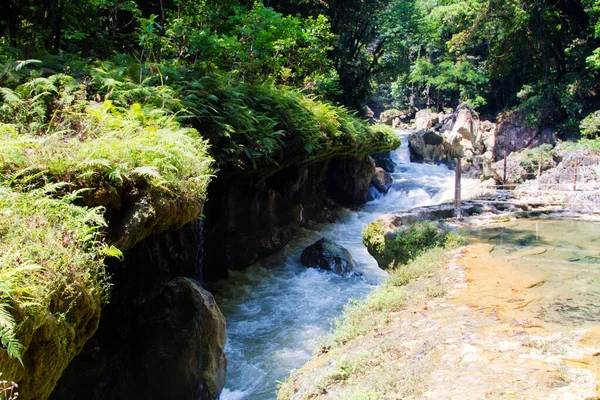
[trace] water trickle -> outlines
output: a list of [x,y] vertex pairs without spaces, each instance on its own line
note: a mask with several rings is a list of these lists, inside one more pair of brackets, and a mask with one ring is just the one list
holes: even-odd
[[[406,137],[408,132],[399,132],[403,138],[401,147],[391,155],[398,166],[393,174],[394,184],[388,195],[380,197],[356,211],[346,211],[339,222],[300,230],[292,241],[281,251],[241,272],[231,272],[230,278],[217,284],[212,290],[227,320],[228,343],[225,351],[228,358],[227,384],[221,397],[222,400],[261,399],[275,399],[278,381],[285,380],[291,370],[298,368],[308,361],[319,340],[328,333],[333,322],[350,298],[363,298],[387,276],[377,265],[362,243],[362,231],[365,226],[383,213],[440,203],[453,197],[454,173],[443,166],[410,163]],[[364,274],[362,278],[343,278],[328,272],[302,267],[299,261],[302,250],[322,237],[327,237],[348,249],[356,261],[358,270]]]

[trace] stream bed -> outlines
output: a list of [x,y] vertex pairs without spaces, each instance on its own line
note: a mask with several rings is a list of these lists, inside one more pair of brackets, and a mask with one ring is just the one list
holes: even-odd
[[469,238],[471,242],[489,246],[490,256],[495,260],[503,264],[503,273],[514,282],[527,280],[531,283],[522,294],[523,300],[513,303],[521,316],[536,320],[541,324],[557,325],[561,327],[584,328],[600,324],[600,224],[596,222],[569,220],[532,220],[524,219],[489,227],[462,230],[461,234]]
[[[443,166],[410,163],[406,137],[408,132],[402,131],[402,146],[391,154],[396,164],[393,187],[386,196],[382,196],[357,210],[346,210],[337,223],[320,225],[300,230],[284,249],[241,272],[231,271],[228,279],[210,288],[227,320],[227,345],[225,351],[228,358],[227,382],[221,400],[237,400],[246,399],[259,400],[276,398],[278,383],[288,377],[291,370],[299,368],[309,360],[319,341],[329,333],[335,321],[350,298],[361,299],[384,280],[387,274],[379,268],[362,243],[362,230],[369,223],[384,213],[439,203],[452,199],[454,188],[454,172]],[[348,249],[357,263],[357,269],[364,274],[362,278],[343,278],[329,272],[303,267],[299,261],[302,250],[322,237],[327,237]],[[463,182],[463,190],[469,186]]]

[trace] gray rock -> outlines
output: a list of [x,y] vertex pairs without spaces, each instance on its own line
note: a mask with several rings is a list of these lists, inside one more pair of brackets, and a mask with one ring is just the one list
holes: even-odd
[[377,167],[374,175],[372,179],[372,184],[376,189],[382,193],[388,193],[393,184],[393,180],[392,176],[383,169],[384,168]]
[[422,130],[417,132],[411,133],[408,137],[411,161],[416,162],[451,164],[451,159],[452,143],[447,142],[442,136],[431,130]]
[[363,275],[355,271],[356,264],[348,250],[327,238],[322,238],[310,246],[304,249],[301,255],[301,264],[308,267],[329,270],[339,275],[346,276],[358,276]]
[[375,162],[376,167],[382,168],[387,172],[394,172],[396,164],[394,162],[391,158],[391,154],[390,150],[385,152],[373,153],[371,156]]

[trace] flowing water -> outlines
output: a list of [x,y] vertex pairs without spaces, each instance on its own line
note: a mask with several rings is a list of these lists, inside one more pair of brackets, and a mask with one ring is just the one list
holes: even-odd
[[[283,250],[241,272],[231,272],[228,279],[211,288],[227,320],[228,343],[225,350],[228,358],[227,382],[221,400],[255,399],[276,399],[277,381],[284,381],[292,370],[298,368],[308,361],[319,341],[330,331],[332,324],[350,298],[362,298],[385,278],[386,273],[381,271],[362,243],[361,236],[364,226],[383,213],[440,203],[453,197],[454,173],[443,166],[410,163],[406,136],[409,132],[398,132],[403,138],[401,147],[391,154],[397,165],[392,188],[388,194],[369,203],[357,211],[346,211],[339,222],[300,230]],[[343,278],[327,272],[301,266],[299,260],[302,250],[322,237],[327,237],[348,249],[357,263],[358,270],[364,274],[362,278]]]

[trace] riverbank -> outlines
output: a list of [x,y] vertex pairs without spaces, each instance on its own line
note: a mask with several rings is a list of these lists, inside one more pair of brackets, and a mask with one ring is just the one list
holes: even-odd
[[[395,308],[388,300],[383,308],[373,307],[372,300],[352,306],[343,319],[354,320],[353,325],[367,327],[347,340],[338,340],[345,324],[338,327],[329,342],[313,360],[299,370],[281,387],[278,399],[314,398],[329,399],[447,398],[518,398],[579,399],[596,398],[597,393],[600,344],[598,340],[598,326],[583,329],[563,328],[556,324],[545,323],[521,312],[531,299],[527,297],[528,288],[539,282],[492,258],[489,245],[476,244],[465,247],[451,254],[438,251],[437,260],[448,257],[439,268],[409,283],[395,299],[403,299]],[[387,283],[373,293],[369,299],[376,299],[387,292],[397,273],[393,273]],[[433,257],[431,252],[417,259],[417,264],[425,257]]]

